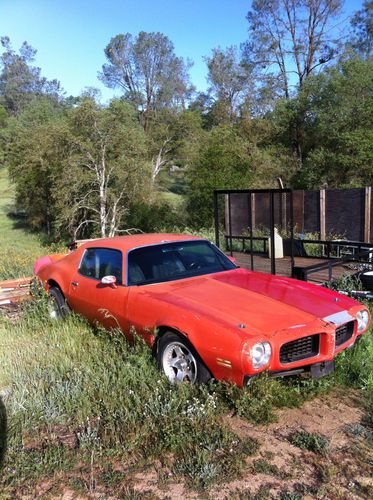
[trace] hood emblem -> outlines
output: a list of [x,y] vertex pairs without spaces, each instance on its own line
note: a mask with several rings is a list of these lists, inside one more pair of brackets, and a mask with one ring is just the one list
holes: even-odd
[[246,328],[246,325],[244,324],[238,324],[238,328],[242,329]]

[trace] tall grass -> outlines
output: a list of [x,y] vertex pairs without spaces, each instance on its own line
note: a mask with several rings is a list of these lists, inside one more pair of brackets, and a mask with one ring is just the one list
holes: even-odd
[[[240,475],[244,462],[244,456],[257,450],[254,440],[242,440],[222,424],[220,417],[224,407],[213,387],[171,386],[157,370],[149,349],[139,340],[132,347],[125,341],[121,333],[94,331],[81,319],[74,316],[61,323],[50,322],[43,305],[37,303],[27,310],[14,329],[4,319],[0,327],[0,348],[4,360],[0,367],[0,383],[10,424],[8,432],[8,448],[4,475],[0,485],[11,489],[26,480],[37,479],[45,469],[51,474],[55,469],[70,468],[79,460],[92,468],[103,460],[116,460],[130,464],[146,463],[168,453],[171,457],[169,465],[176,476],[181,475],[195,488],[204,488],[219,480]],[[74,453],[56,444],[56,437],[61,434],[71,434],[76,441]],[[33,449],[33,442],[44,443],[41,449]]]
[[[139,340],[131,347],[121,333],[94,330],[80,318],[73,315],[63,322],[51,322],[46,312],[45,296],[24,307],[16,326],[0,314],[0,467],[6,440],[7,450],[0,481],[0,492],[6,497],[13,498],[19,486],[23,495],[33,496],[35,483],[67,470],[75,480],[69,485],[73,490],[79,482],[90,493],[99,485],[115,482],[118,465],[125,471],[161,459],[176,480],[182,478],[192,487],[200,490],[208,488],[211,484],[239,476],[245,464],[245,457],[256,452],[258,445],[254,439],[240,439],[224,422],[222,416],[231,411],[254,423],[266,423],[276,419],[276,408],[299,406],[306,400],[337,387],[354,387],[363,390],[367,412],[372,411],[373,367],[373,335],[368,333],[354,350],[345,352],[337,357],[337,371],[327,378],[313,381],[296,378],[291,380],[270,379],[264,374],[245,389],[215,382],[207,386],[171,386],[158,371],[149,349]],[[34,258],[51,250],[43,248],[37,237],[16,228],[6,214],[13,196],[3,172],[0,170],[0,280],[31,273]],[[214,241],[213,229],[197,231],[184,227],[181,232],[203,236]]]
[[369,333],[353,351],[347,351],[338,357],[335,375],[315,381],[296,378],[292,380],[269,379],[265,374],[243,390],[231,385],[215,383],[205,386],[172,386],[158,371],[149,349],[139,339],[131,347],[121,333],[94,330],[79,317],[73,316],[62,322],[52,322],[46,314],[45,299],[41,298],[25,308],[18,323],[14,327],[4,318],[0,319],[0,350],[2,357],[0,368],[0,390],[5,404],[8,422],[8,447],[0,489],[11,493],[18,486],[24,486],[62,470],[73,470],[79,462],[91,479],[85,483],[88,490],[99,481],[103,463],[109,464],[121,463],[124,467],[144,465],[162,456],[174,478],[183,478],[192,488],[203,489],[216,482],[239,476],[243,469],[246,455],[256,452],[258,445],[253,439],[241,440],[223,422],[222,415],[232,410],[241,417],[256,423],[266,423],[276,419],[276,408],[299,406],[307,399],[338,386],[361,388],[367,396],[373,388],[373,337]]

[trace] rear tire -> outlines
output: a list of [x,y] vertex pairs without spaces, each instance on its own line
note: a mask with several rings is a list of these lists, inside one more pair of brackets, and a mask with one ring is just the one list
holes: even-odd
[[59,288],[55,287],[50,287],[48,294],[48,309],[50,318],[54,320],[63,318],[67,316],[71,312],[69,306],[68,306],[62,293]]
[[183,337],[173,332],[166,332],[160,339],[158,343],[157,356],[158,367],[166,376],[170,382],[178,384],[184,382],[192,384],[199,383],[207,383],[211,378],[211,374],[204,364],[194,347]]

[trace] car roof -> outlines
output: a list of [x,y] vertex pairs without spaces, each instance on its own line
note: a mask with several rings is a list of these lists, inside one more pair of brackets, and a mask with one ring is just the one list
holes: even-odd
[[179,241],[198,240],[203,240],[204,238],[189,235],[165,233],[145,233],[142,234],[119,236],[108,238],[99,238],[88,242],[82,245],[80,248],[84,248],[101,247],[117,249],[124,251],[127,251],[139,247]]

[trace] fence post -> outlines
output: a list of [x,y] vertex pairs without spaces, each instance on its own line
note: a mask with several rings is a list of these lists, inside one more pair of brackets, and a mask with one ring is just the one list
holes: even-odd
[[325,189],[321,189],[320,192],[320,237],[321,241],[326,239],[326,219],[325,221],[326,206]]
[[213,194],[214,196],[214,211],[215,239],[215,243],[218,248],[219,246],[219,223],[218,204],[218,194],[215,190]]
[[370,233],[371,217],[371,202],[372,198],[371,194],[372,188],[370,187],[366,187],[365,190],[365,206],[364,227],[364,241],[366,242],[370,242],[370,237],[371,237]]
[[229,192],[228,195],[228,220],[229,230],[230,248],[230,255],[233,256],[232,239],[232,227],[231,208],[231,196]]
[[271,260],[271,274],[275,275],[276,273],[275,256],[275,243],[274,236],[275,238],[274,223],[274,194],[272,190],[269,191],[270,197],[270,238]]

